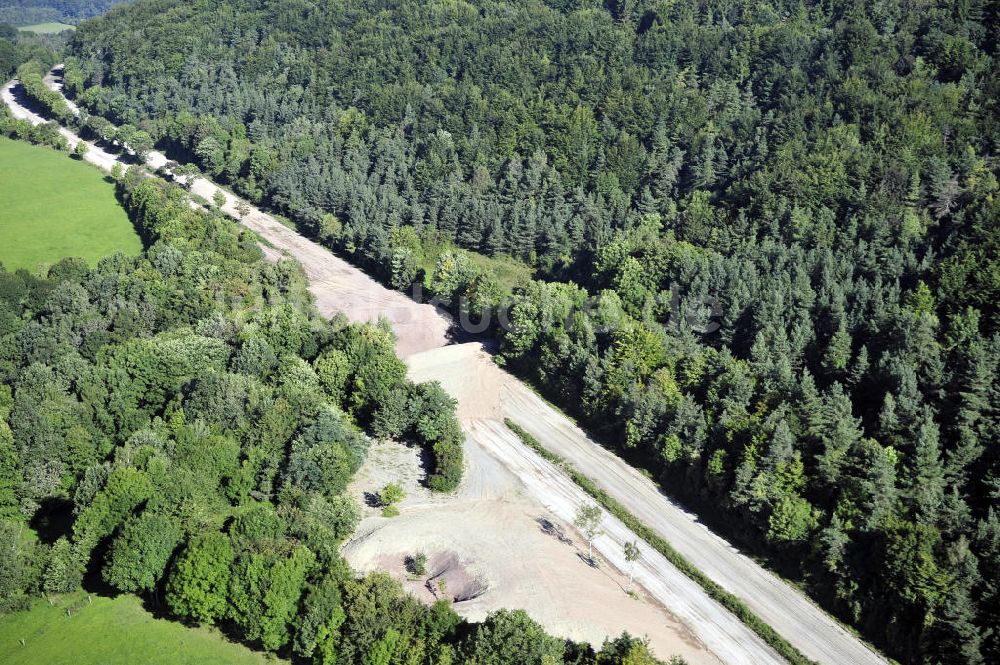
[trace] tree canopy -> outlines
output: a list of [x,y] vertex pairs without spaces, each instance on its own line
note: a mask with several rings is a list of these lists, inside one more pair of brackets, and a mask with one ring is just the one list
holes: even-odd
[[[314,309],[301,268],[290,262],[266,263],[253,235],[216,211],[192,208],[186,191],[133,170],[119,174],[119,196],[149,245],[139,256],[111,255],[92,268],[78,259],[63,259],[42,275],[0,270],[0,576],[0,613],[26,606],[33,594],[73,592],[98,577],[116,590],[163,600],[173,617],[216,626],[252,646],[320,664],[340,662],[437,664],[469,661],[466,653],[512,665],[521,661],[485,634],[508,622],[499,614],[487,628],[463,621],[446,602],[426,607],[385,574],[357,579],[340,555],[340,543],[353,532],[361,513],[357,502],[343,490],[366,456],[371,437],[411,437],[430,452],[427,484],[434,490],[451,490],[462,478],[462,439],[452,402],[437,384],[415,385],[406,380],[404,364],[394,355],[392,333],[379,326],[349,324],[342,315],[326,320]],[[596,663],[601,651],[549,636],[524,615],[502,634],[542,645],[555,662]],[[399,396],[393,414],[386,414],[387,395]]]
[[[998,553],[994,535],[1000,479],[997,377],[1000,367],[998,178],[999,16],[994,2],[731,2],[539,0],[281,2],[144,0],[82,26],[73,39],[66,87],[89,112],[140,129],[178,161],[191,162],[253,201],[268,205],[397,289],[418,282],[458,311],[505,308],[513,325],[495,328],[502,360],[709,517],[731,538],[801,582],[817,600],[903,662],[1000,662]],[[321,385],[348,397],[339,407],[365,427],[404,432],[400,399],[380,385],[360,385],[339,356],[330,352],[321,364]],[[53,407],[33,440],[41,448],[75,430],[78,407],[54,389],[35,393]],[[455,485],[451,435],[436,440],[442,489]],[[64,486],[69,457],[60,469],[35,469],[32,481]],[[143,406],[113,404],[110,417],[127,423]],[[355,349],[378,358],[378,340],[363,339]],[[299,392],[287,400],[290,415],[307,409]],[[275,483],[254,477],[246,491],[264,492]],[[246,360],[270,363],[266,349],[253,347]],[[448,432],[424,417],[414,431]],[[380,409],[365,407],[363,395],[378,395]],[[48,383],[46,370],[35,367],[29,375]],[[24,405],[10,423],[17,435]],[[180,312],[199,301],[176,300]],[[173,383],[159,393],[170,403]],[[282,345],[266,337],[277,357]]]

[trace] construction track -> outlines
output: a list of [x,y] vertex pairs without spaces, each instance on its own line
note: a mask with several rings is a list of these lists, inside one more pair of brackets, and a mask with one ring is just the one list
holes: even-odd
[[[247,214],[238,214],[236,197],[224,191],[227,200],[222,210],[257,233],[269,246],[268,255],[285,254],[302,264],[321,313],[328,315],[340,310],[356,322],[387,318],[398,335],[397,349],[409,362],[414,380],[439,380],[459,402],[459,414],[468,435],[468,445],[477,447],[470,464],[482,451],[501,463],[522,485],[519,492],[547,509],[561,523],[569,522],[576,507],[590,499],[561,472],[524,444],[502,424],[506,416],[516,421],[550,450],[570,462],[665,539],[691,563],[745,604],[806,656],[823,664],[883,665],[887,662],[795,589],[735,549],[664,495],[650,480],[599,445],[520,382],[498,368],[479,344],[451,344],[450,320],[430,305],[420,304],[375,282],[361,271],[251,205]],[[642,545],[643,557],[634,574],[648,595],[684,623],[697,642],[725,663],[756,665],[783,662],[778,655],[755,634],[655,551]],[[610,564],[625,570],[621,546],[636,536],[608,514],[604,521],[605,535],[598,537],[593,546]],[[38,124],[45,120],[27,108],[13,81],[2,89],[2,98],[14,116]],[[119,157],[91,143],[84,159],[108,171]],[[202,177],[188,183],[192,192],[211,201],[220,188]],[[155,170],[168,164],[163,154],[152,152],[146,162]],[[65,128],[61,130],[72,148],[81,139]],[[60,80],[50,73],[45,83],[61,92]]]

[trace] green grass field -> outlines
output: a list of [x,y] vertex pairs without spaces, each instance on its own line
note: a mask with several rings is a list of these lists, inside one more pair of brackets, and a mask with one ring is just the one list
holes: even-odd
[[[253,651],[244,646],[230,642],[215,630],[188,627],[176,622],[156,618],[143,608],[139,599],[128,594],[113,599],[94,595],[92,603],[88,603],[86,594],[78,593],[63,597],[54,607],[40,599],[31,610],[0,617],[0,661],[6,665],[186,665],[209,663],[223,663],[235,665],[255,665],[288,663],[275,657]],[[76,608],[68,617],[67,608]]]
[[9,270],[24,268],[34,271],[67,256],[82,257],[93,265],[99,259],[120,250],[134,255],[143,247],[136,231],[115,197],[114,188],[97,168],[72,159],[65,153],[0,137],[0,262]]
[[420,266],[427,274],[432,274],[440,254],[447,250],[464,254],[468,257],[472,265],[485,273],[493,276],[497,281],[502,293],[509,294],[514,288],[525,284],[532,279],[533,272],[530,266],[516,259],[506,256],[491,257],[483,254],[462,249],[449,245],[437,245],[424,248],[424,256]]
[[17,29],[25,32],[31,32],[41,34],[52,34],[61,32],[67,30],[75,30],[75,26],[57,22],[47,22],[20,27]]

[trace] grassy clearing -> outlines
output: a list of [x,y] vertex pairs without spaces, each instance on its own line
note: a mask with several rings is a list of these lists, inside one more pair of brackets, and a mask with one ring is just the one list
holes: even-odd
[[40,34],[53,34],[68,30],[75,30],[75,26],[63,23],[55,22],[46,22],[42,23],[19,27],[18,30],[26,32],[30,32]]
[[485,273],[491,275],[496,278],[503,293],[507,294],[512,292],[515,287],[526,285],[533,277],[533,269],[528,265],[511,257],[503,256],[493,257],[473,252],[466,252],[473,264]]
[[228,641],[216,631],[205,628],[191,628],[170,620],[158,619],[145,610],[136,596],[127,595],[111,598],[94,596],[90,603],[86,594],[79,593],[61,597],[54,607],[41,599],[29,610],[0,618],[0,658],[5,665],[131,665],[138,662],[147,665],[192,665],[196,663],[225,663],[235,665],[256,665],[288,662]]
[[744,602],[709,578],[672,547],[666,540],[640,520],[615,499],[603,490],[589,477],[577,471],[574,467],[559,456],[549,451],[534,437],[508,417],[504,422],[525,444],[547,460],[563,469],[577,485],[597,501],[600,505],[661,554],[683,573],[702,587],[709,596],[728,609],[792,665],[814,665],[814,661],[806,657],[751,610]]
[[82,257],[93,265],[101,258],[118,251],[135,254],[142,250],[141,241],[129,219],[115,198],[114,186],[106,181],[99,169],[72,159],[65,153],[0,137],[0,260],[8,270],[23,268],[34,271],[68,256]]
[[428,276],[434,272],[438,259],[445,251],[449,251],[466,256],[472,265],[483,273],[495,278],[503,294],[510,294],[515,287],[527,284],[533,277],[533,270],[529,265],[511,257],[505,256],[490,256],[455,247],[447,243],[438,244],[429,242],[424,245],[423,256],[419,266]]

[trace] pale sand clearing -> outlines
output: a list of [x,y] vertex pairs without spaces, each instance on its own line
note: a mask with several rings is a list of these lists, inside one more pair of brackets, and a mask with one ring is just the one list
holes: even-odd
[[458,402],[457,413],[460,420],[477,419],[503,419],[504,409],[501,398],[502,390],[514,379],[493,362],[493,358],[478,342],[453,345],[414,355],[406,359],[409,370],[409,376],[414,382],[437,381]]
[[[579,506],[594,501],[562,472],[525,445],[502,421],[506,416],[520,423],[541,420],[560,430],[574,428],[571,422],[540,399],[523,384],[498,366],[479,343],[447,346],[407,358],[411,378],[416,381],[437,380],[458,401],[460,418],[468,435],[466,449],[470,451],[469,475],[473,483],[483,485],[475,469],[476,457],[470,452],[478,449],[503,462],[502,471],[515,477],[520,484],[519,495],[531,499],[547,511],[544,516],[579,542],[581,538],[569,524]],[[640,541],[642,560],[635,566],[635,576],[649,598],[670,610],[671,618],[649,633],[667,644],[653,647],[662,658],[672,654],[664,649],[677,642],[677,619],[711,654],[727,663],[778,663],[783,661],[761,639],[652,548]],[[603,526],[606,534],[595,539],[594,547],[607,561],[608,569],[623,579],[628,568],[622,552],[624,543],[635,539],[635,535],[616,519],[606,513]],[[587,582],[599,587],[597,579]],[[548,445],[548,437],[540,439]]]
[[[653,650],[662,657],[681,654],[690,664],[719,664],[684,624],[665,610],[637,583],[633,588],[640,600],[624,594],[627,577],[605,560],[595,569],[582,559],[587,547],[570,526],[532,497],[518,478],[478,443],[479,437],[470,436],[465,450],[468,460],[466,477],[455,496],[435,495],[421,486],[419,451],[396,443],[376,443],[349,490],[362,501],[389,481],[400,481],[407,493],[398,518],[382,518],[377,508],[365,507],[365,518],[342,552],[354,569],[362,571],[386,570],[402,581],[409,592],[428,602],[443,596],[452,601],[457,612],[473,621],[499,608],[522,608],[555,635],[600,645],[605,638],[625,632],[649,638]],[[428,555],[427,575],[414,580],[405,570],[404,558],[419,551]],[[437,584],[438,578],[446,581],[443,592]]]
[[[251,207],[250,212],[241,219],[235,209],[235,199],[227,193],[227,201],[223,207],[224,211],[240,219],[241,223],[265,238],[273,247],[270,251],[283,252],[301,264],[309,280],[309,289],[315,298],[317,308],[326,317],[342,311],[352,322],[374,322],[380,319],[388,320],[397,336],[396,350],[403,357],[449,344],[450,319],[428,304],[419,304],[402,293],[386,288],[360,270],[319,245],[310,241],[256,208]],[[219,188],[203,177],[192,182],[191,191],[210,200]]]

